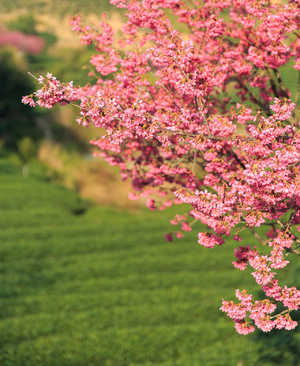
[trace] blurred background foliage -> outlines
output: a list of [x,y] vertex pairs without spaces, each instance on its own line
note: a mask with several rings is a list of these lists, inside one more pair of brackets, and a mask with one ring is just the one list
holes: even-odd
[[11,47],[8,46],[0,48],[0,80],[1,84],[0,93],[0,137],[6,149],[16,149],[18,140],[26,135],[30,135],[34,140],[42,138],[42,134],[37,125],[36,112],[20,103],[22,96],[33,91],[34,87],[33,79],[31,80],[25,70],[24,64],[25,58],[22,54],[20,54]]
[[94,14],[99,13],[105,11],[110,11],[112,7],[111,6],[108,0],[89,0],[84,2],[77,0],[53,0],[49,1],[45,0],[15,0],[13,3],[9,0],[1,0],[0,6],[1,12],[9,13],[25,9],[30,12],[34,12],[37,14],[45,13],[48,14],[54,14],[61,17],[62,16],[79,13],[84,14]]
[[[84,128],[76,124],[75,120],[78,112],[77,108],[71,106],[61,109],[57,107],[52,110],[46,110],[38,107],[33,109],[20,103],[22,96],[30,94],[38,88],[39,84],[28,73],[38,76],[50,72],[64,82],[73,81],[75,85],[83,85],[96,82],[94,78],[88,76],[90,58],[94,53],[93,47],[82,46],[78,36],[70,30],[68,16],[80,13],[87,17],[86,22],[98,20],[94,14],[109,10],[109,1],[91,1],[86,3],[65,1],[61,2],[55,1],[46,2],[32,1],[20,1],[15,3],[0,1],[0,9],[3,15],[0,25],[0,84],[6,87],[1,87],[0,114],[0,130],[1,154],[15,156],[12,160],[16,161],[19,151],[20,142],[29,137],[35,147],[36,154],[35,158],[47,167],[47,173],[49,178],[75,190],[80,194],[99,203],[112,204],[120,206],[133,206],[127,196],[130,184],[122,184],[117,171],[98,159],[93,160],[90,140],[101,135],[101,131],[91,126]],[[106,194],[113,189],[117,194]],[[119,15],[109,15],[118,20]],[[83,170],[85,175],[80,174]]]

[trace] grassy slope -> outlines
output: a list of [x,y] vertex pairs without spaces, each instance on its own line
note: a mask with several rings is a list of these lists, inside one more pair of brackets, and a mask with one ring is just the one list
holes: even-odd
[[[158,215],[144,212],[135,215],[99,207],[92,207],[82,216],[73,215],[84,206],[75,194],[44,181],[39,173],[25,181],[21,179],[19,171],[6,162],[0,162],[0,343],[0,365],[9,366],[66,366],[127,366],[132,365],[155,366],[238,365],[297,365],[300,356],[290,344],[296,343],[284,332],[277,343],[264,338],[254,343],[254,336],[242,337],[235,333],[230,320],[218,310],[221,304],[221,298],[232,299],[236,287],[251,289],[252,282],[250,277],[232,268],[233,248],[230,244],[212,251],[206,250],[196,245],[194,234],[190,234],[183,240],[169,244],[164,241],[163,234],[170,230],[167,219],[173,215],[169,212]],[[264,342],[271,355],[276,354],[276,361],[260,360],[260,342]],[[279,344],[285,344],[281,352]],[[289,352],[295,355],[291,359]]]
[[252,280],[230,266],[233,248],[230,244],[212,251],[206,250],[195,244],[194,234],[189,234],[185,239],[171,243],[164,242],[163,234],[169,230],[168,218],[172,216],[171,212],[155,214],[142,211],[135,215],[92,205],[84,215],[74,215],[82,204],[74,193],[45,181],[38,172],[32,174],[27,181],[21,178],[19,170],[5,161],[0,161],[0,238],[1,242],[0,251],[0,365],[10,366],[39,365],[47,366],[64,365],[76,366],[175,365],[236,365],[240,360],[245,365],[254,365],[257,355],[256,351],[258,344],[250,341],[251,337],[241,337],[235,333],[230,320],[218,310],[222,297],[229,299],[233,297],[234,288],[248,286]]

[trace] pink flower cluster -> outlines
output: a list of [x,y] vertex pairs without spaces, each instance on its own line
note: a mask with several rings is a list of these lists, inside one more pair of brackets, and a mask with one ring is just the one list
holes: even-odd
[[[70,103],[75,100],[78,100],[75,96],[76,92],[73,88],[73,81],[66,84],[62,83],[55,78],[51,73],[48,73],[45,78],[42,76],[39,77],[38,82],[44,85],[42,89],[40,89],[32,95],[23,97],[21,101],[25,104],[29,104],[31,107],[35,107],[36,104],[42,107],[50,109],[57,104],[64,105]],[[36,103],[34,99],[37,99]]]
[[[171,223],[176,226],[175,237],[181,237],[198,221],[208,228],[198,233],[198,243],[208,248],[224,244],[228,236],[239,242],[245,241],[247,232],[252,234],[256,247],[239,245],[235,250],[236,261],[232,264],[243,271],[248,265],[253,268],[252,275],[267,297],[261,301],[256,301],[244,291],[236,293],[240,303],[223,301],[222,309],[234,320],[236,330],[242,334],[248,334],[256,328],[266,331],[276,328],[293,329],[296,324],[290,317],[290,312],[299,309],[299,291],[293,287],[280,287],[273,271],[283,269],[288,263],[287,254],[298,254],[300,218],[300,128],[296,105],[291,100],[291,94],[283,80],[281,66],[293,64],[296,70],[300,70],[300,5],[297,1],[281,2],[226,0],[211,0],[198,3],[195,7],[189,2],[178,0],[112,0],[116,6],[127,9],[127,21],[123,28],[123,36],[115,48],[114,32],[104,17],[95,28],[82,25],[80,17],[71,18],[72,29],[80,34],[82,44],[94,44],[97,53],[90,60],[98,83],[75,89],[71,83],[63,84],[50,75],[39,79],[44,86],[34,94],[23,98],[23,103],[51,108],[56,104],[78,103],[81,112],[77,122],[85,126],[90,123],[106,130],[106,134],[91,142],[97,149],[96,154],[120,168],[122,179],[131,179],[133,190],[131,199],[147,198],[146,203],[150,210],[161,210],[174,204],[188,204],[191,210],[185,215],[177,215]],[[169,12],[188,32],[183,35],[173,27],[168,17]],[[270,229],[266,237],[261,237],[256,229],[267,224]],[[286,309],[280,314],[271,315],[277,307],[276,303],[281,303]],[[166,240],[173,240],[173,233],[167,233]],[[264,244],[263,254],[256,248]]]
[[223,300],[221,310],[225,312],[235,323],[235,327],[238,333],[245,335],[254,331],[255,329],[254,325],[264,332],[268,332],[275,328],[289,330],[293,329],[297,326],[297,322],[292,320],[289,312],[299,306],[300,302],[300,297],[299,292],[295,288],[287,289],[286,287],[283,289],[278,286],[276,280],[274,280],[274,286],[270,285],[276,290],[271,292],[270,293],[268,285],[264,289],[268,292],[270,297],[273,297],[277,302],[280,297],[287,308],[278,314],[273,314],[277,307],[274,300],[267,299],[260,301],[253,301],[252,296],[248,294],[246,290],[240,291],[236,289],[236,298],[241,301],[237,304],[232,301],[227,301]]

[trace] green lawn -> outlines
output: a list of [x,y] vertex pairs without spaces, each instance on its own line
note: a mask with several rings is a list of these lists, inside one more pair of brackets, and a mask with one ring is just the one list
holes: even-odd
[[[229,299],[234,298],[234,289],[254,286],[251,277],[233,268],[230,263],[233,259],[233,245],[229,242],[224,246],[210,250],[200,247],[196,242],[196,232],[190,233],[184,239],[169,243],[164,240],[163,234],[170,230],[168,220],[174,214],[173,210],[155,214],[144,210],[134,213],[123,212],[111,208],[89,205],[79,199],[74,193],[47,181],[39,168],[33,168],[29,179],[22,179],[19,169],[5,160],[0,160],[0,354],[0,366],[169,366],[274,365],[297,365],[299,355],[297,350],[286,347],[281,351],[278,345],[289,335],[282,333],[277,343],[274,337],[258,338],[254,335],[244,337],[235,333],[232,322],[219,309],[222,297]],[[261,344],[266,344],[269,354],[262,359]],[[275,351],[279,352],[278,363],[269,360]],[[299,333],[294,331],[291,343]]]

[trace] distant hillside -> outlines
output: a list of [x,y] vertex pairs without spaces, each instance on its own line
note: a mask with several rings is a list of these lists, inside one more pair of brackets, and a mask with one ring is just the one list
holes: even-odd
[[25,10],[30,12],[39,13],[54,13],[60,15],[80,13],[85,14],[98,13],[104,11],[108,11],[111,7],[108,0],[88,0],[84,1],[78,0],[13,0],[15,1],[7,0],[0,0],[0,9],[1,13],[8,13],[17,12]]

